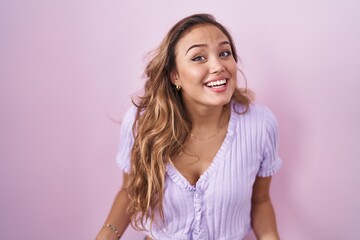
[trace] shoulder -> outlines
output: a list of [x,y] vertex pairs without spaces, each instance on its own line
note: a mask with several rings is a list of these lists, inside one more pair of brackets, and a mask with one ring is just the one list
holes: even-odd
[[275,120],[275,116],[271,110],[265,105],[258,103],[252,102],[254,103],[250,103],[249,108],[245,113],[246,108],[244,105],[237,103],[233,103],[233,110],[240,119],[243,118],[249,119],[249,118],[253,121],[258,121],[263,122],[269,120]]
[[137,111],[137,107],[133,105],[132,106],[128,108],[123,116],[122,120],[120,124],[120,131],[121,137],[123,137],[128,136],[126,137],[132,136],[132,131],[136,116]]
[[[278,126],[276,118],[270,108],[262,104],[256,103],[250,103],[248,111],[245,112],[246,108],[244,105],[238,104],[234,104],[232,111],[232,123],[235,127],[237,133],[243,133],[247,132],[246,136],[257,136],[259,140],[259,144],[263,145],[265,137],[270,134],[272,136],[276,136],[278,131]],[[243,136],[245,134],[239,134]]]
[[130,171],[130,160],[131,152],[134,140],[133,131],[132,132],[133,126],[133,124],[135,120],[137,110],[136,106],[131,106],[125,113],[121,122],[120,135],[119,150],[116,158],[117,164],[127,173],[131,172]]
[[124,117],[123,115],[122,125],[126,125],[131,124],[134,122],[136,116],[137,108],[136,106],[132,105],[127,109],[127,110],[124,115]]

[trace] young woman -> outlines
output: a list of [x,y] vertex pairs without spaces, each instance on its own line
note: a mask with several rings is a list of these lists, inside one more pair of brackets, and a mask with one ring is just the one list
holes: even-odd
[[242,239],[252,228],[258,239],[279,239],[274,213],[269,194],[271,177],[281,167],[281,161],[277,154],[277,124],[274,116],[269,109],[261,105],[252,103],[250,95],[246,90],[237,87],[237,56],[233,39],[227,30],[209,14],[197,14],[185,18],[172,27],[146,69],[147,80],[145,84],[144,95],[134,102],[134,106],[124,116],[121,133],[121,145],[117,160],[124,173],[123,186],[117,195],[109,215],[96,238],[100,240],[119,239],[130,222],[134,228],[145,232],[149,239],[227,239]]

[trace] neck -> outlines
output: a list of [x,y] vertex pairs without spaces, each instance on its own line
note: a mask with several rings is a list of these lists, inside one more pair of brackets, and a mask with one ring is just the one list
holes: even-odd
[[191,118],[192,124],[192,136],[195,136],[199,138],[207,138],[212,136],[217,133],[228,124],[228,120],[230,115],[230,105],[222,106],[211,108],[200,108],[192,109],[189,112]]

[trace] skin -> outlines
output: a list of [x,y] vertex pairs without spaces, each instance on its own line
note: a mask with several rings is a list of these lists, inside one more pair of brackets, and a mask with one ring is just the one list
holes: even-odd
[[[236,81],[237,67],[231,51],[231,47],[228,39],[219,29],[211,25],[203,25],[192,27],[178,42],[175,49],[177,71],[172,74],[172,80],[174,84],[181,86],[181,92],[184,104],[192,120],[192,134],[207,139],[206,144],[206,148],[204,148],[204,142],[192,138],[186,143],[184,148],[186,153],[172,158],[173,164],[193,186],[204,171],[208,168],[221,145],[225,137],[228,122],[230,115],[230,109],[223,106],[229,103],[236,86]],[[205,84],[219,79],[227,79],[226,86],[215,91]],[[209,139],[206,138],[217,135]]]
[[[181,92],[184,104],[191,116],[198,117],[195,115],[211,115],[214,111],[221,112],[223,106],[229,102],[236,86],[237,67],[231,51],[231,47],[227,38],[219,29],[211,25],[202,24],[192,27],[178,42],[175,49],[176,55],[176,61],[177,71],[173,73],[171,77],[174,84],[181,86],[182,90]],[[212,91],[204,84],[211,81],[220,79],[227,79],[227,87],[225,91],[219,92]]]
[[[111,209],[105,223],[109,223],[115,227],[122,236],[127,227],[130,223],[130,216],[126,213],[126,209],[130,202],[128,196],[126,187],[129,180],[129,175],[124,172],[123,175],[123,180],[122,187],[116,196]],[[116,235],[110,228],[106,227],[102,227],[96,237],[96,240],[116,240],[118,239]]]
[[251,219],[253,230],[258,240],[276,240],[280,239],[277,229],[274,209],[271,202],[269,190],[270,190],[271,177],[267,177],[263,178],[261,177],[257,177],[253,186],[252,202],[251,213]]
[[[189,154],[183,154],[172,157],[172,162],[181,174],[188,180],[190,184],[194,185],[204,171],[208,168],[225,137],[230,114],[230,109],[223,106],[229,103],[236,86],[236,80],[237,66],[232,54],[228,39],[219,29],[211,25],[203,24],[192,27],[179,41],[175,47],[176,57],[176,71],[171,74],[172,83],[180,86],[184,104],[192,120],[192,133],[196,136],[201,136],[206,142],[190,138],[184,148]],[[279,240],[276,224],[274,211],[271,202],[269,193],[271,177],[263,178],[257,177],[253,187],[251,216],[253,229],[258,240]],[[116,197],[106,222],[116,226],[121,236],[130,222],[130,217],[124,212],[129,202],[126,188],[122,187]],[[116,235],[108,228],[102,227],[96,239],[101,240],[116,239]],[[226,86],[214,91],[206,86],[207,82],[221,79],[227,79]],[[129,177],[125,172],[123,186],[127,184]],[[194,160],[193,154],[199,157]]]
[[[176,60],[177,72],[173,74],[172,79],[173,83],[182,87],[182,95],[185,106],[191,116],[193,127],[192,132],[197,136],[211,136],[216,132],[224,118],[228,120],[231,111],[224,111],[223,106],[229,102],[236,86],[236,77],[237,69],[235,60],[232,54],[228,39],[219,29],[214,26],[205,24],[193,27],[184,37],[179,40],[176,47]],[[279,239],[276,224],[274,211],[271,203],[269,191],[270,187],[271,177],[263,178],[257,177],[253,187],[251,216],[253,229],[257,239],[266,240],[274,240]],[[190,138],[189,142],[185,145],[185,149],[189,149],[190,154],[191,153],[200,157],[194,164],[194,159],[184,154],[172,160],[175,166],[191,184],[195,184],[197,180],[210,164],[225,137],[225,132],[217,136],[206,141],[206,148],[203,143]],[[222,92],[213,92],[203,84],[207,82],[218,78],[227,78],[227,89]]]

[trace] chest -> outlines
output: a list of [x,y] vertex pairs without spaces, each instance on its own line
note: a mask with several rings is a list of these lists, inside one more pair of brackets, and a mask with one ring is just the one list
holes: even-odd
[[173,165],[178,171],[191,185],[195,185],[198,180],[203,173],[207,170],[213,161],[223,143],[225,137],[225,133],[223,133],[218,136],[211,139],[204,140],[194,139],[190,138],[190,139],[185,146],[181,154],[177,157],[172,160]]
[[[174,165],[168,164],[167,168],[166,185],[164,193],[164,207],[167,220],[171,222],[180,215],[185,218],[189,218],[190,222],[196,219],[196,212],[202,212],[212,219],[223,219],[231,216],[237,218],[237,214],[231,214],[244,212],[244,206],[248,210],[252,193],[252,187],[258,171],[260,162],[256,154],[247,155],[245,154],[236,154],[243,148],[237,144],[240,149],[232,147],[220,149],[210,166],[197,181],[195,185],[190,183],[188,179],[174,167]],[[201,210],[196,208],[201,206]],[[234,220],[229,222],[238,222]]]

